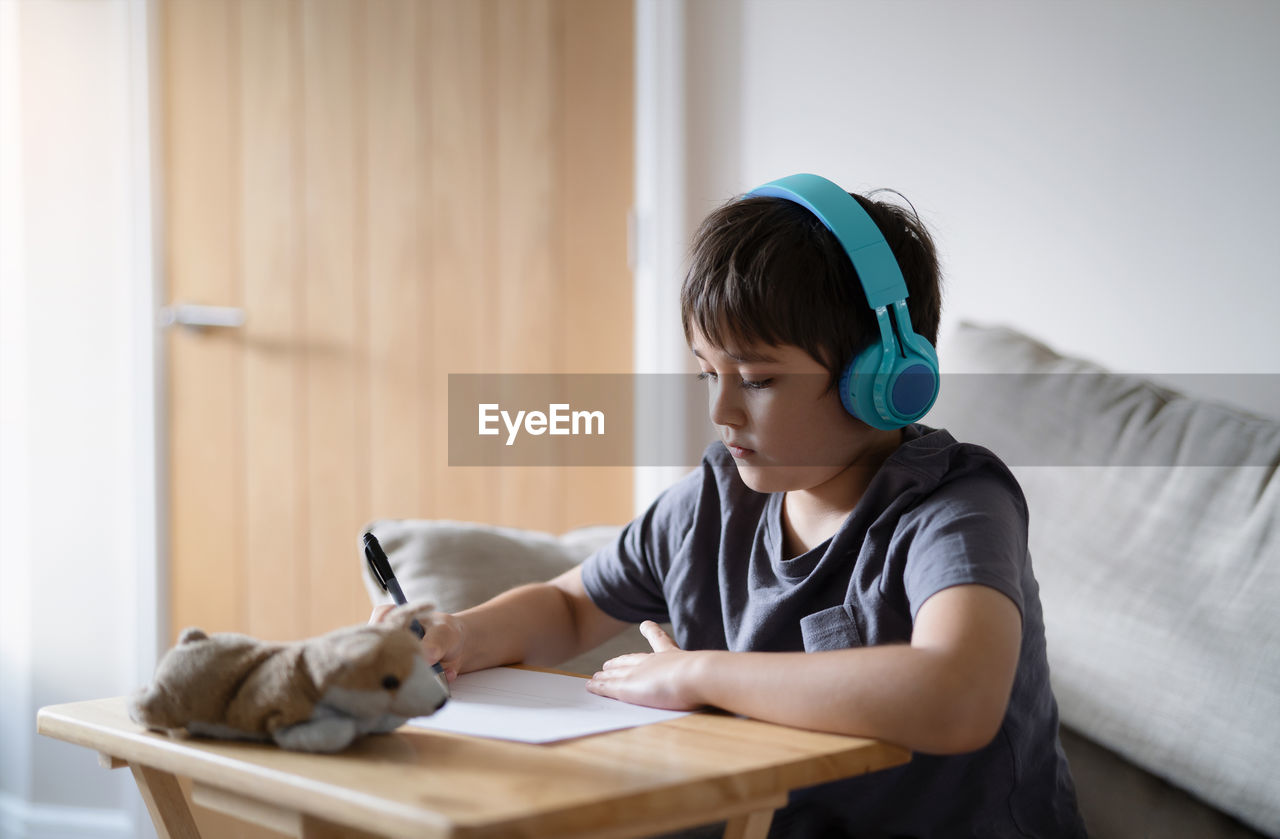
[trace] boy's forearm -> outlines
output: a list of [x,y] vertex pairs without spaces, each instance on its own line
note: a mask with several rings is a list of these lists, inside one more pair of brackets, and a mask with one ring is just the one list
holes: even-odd
[[735,653],[712,651],[695,653],[700,657],[688,680],[696,701],[755,718],[803,728],[878,738],[924,753],[943,754],[968,752],[983,747],[994,735],[967,704],[965,687],[939,653],[901,644],[817,653]]
[[484,603],[454,615],[463,623],[465,635],[464,670],[471,671],[507,664],[522,663],[548,665],[560,662],[576,653],[576,633],[572,612],[563,593],[553,586],[543,583],[533,583],[509,590]]

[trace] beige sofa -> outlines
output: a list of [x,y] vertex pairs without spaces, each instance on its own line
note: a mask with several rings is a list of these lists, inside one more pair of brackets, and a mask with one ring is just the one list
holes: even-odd
[[[1280,424],[1066,356],[1011,329],[965,324],[947,347],[944,391],[928,421],[996,451],[1011,465],[1029,499],[1031,551],[1044,609],[1051,675],[1063,722],[1063,736],[1091,832],[1098,837],[1228,837],[1280,835],[1280,581]],[[1251,377],[1261,387],[1280,379]]]
[[[1013,467],[1029,499],[1033,563],[1041,588],[1053,682],[1063,721],[1062,734],[1091,834],[1096,837],[1253,837],[1280,833],[1280,566],[1280,425],[1068,358],[1012,330],[964,325],[948,345],[943,396],[926,422],[999,451]],[[576,563],[617,533],[617,526],[587,528],[559,536],[469,523],[417,520],[373,523],[408,596],[454,612],[520,583],[548,579]],[[563,666],[588,674],[609,656],[648,647],[635,630]],[[365,578],[375,603],[386,598]]]

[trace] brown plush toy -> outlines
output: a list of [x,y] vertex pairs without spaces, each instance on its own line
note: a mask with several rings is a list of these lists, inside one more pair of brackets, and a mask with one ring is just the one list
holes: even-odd
[[411,717],[432,714],[447,701],[448,687],[419,653],[419,641],[409,628],[414,619],[424,617],[433,607],[420,604],[395,608],[380,624],[351,626],[296,643],[269,643],[231,632],[208,635],[196,627],[184,630],[177,645],[161,658],[152,684],[139,691],[129,702],[129,715],[135,722],[158,730],[219,738],[273,741],[286,749],[316,752],[339,752],[361,734],[390,732]]

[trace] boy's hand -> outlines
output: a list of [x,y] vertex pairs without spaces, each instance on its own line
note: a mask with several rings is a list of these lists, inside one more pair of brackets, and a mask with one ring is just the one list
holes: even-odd
[[596,673],[587,683],[587,689],[593,693],[640,705],[670,710],[695,710],[704,704],[698,699],[693,671],[698,654],[684,651],[654,622],[646,621],[640,625],[640,630],[655,652],[627,654],[605,662],[601,671]]
[[[462,623],[453,615],[441,612],[431,612],[427,617],[419,620],[426,633],[420,643],[420,649],[424,658],[428,664],[440,663],[444,669],[447,682],[453,682],[461,670],[461,661],[463,649],[464,631]],[[375,606],[369,620],[370,624],[381,622],[396,607],[393,603]]]

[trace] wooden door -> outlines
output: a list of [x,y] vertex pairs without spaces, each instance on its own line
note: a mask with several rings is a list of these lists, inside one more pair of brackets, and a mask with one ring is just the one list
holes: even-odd
[[248,320],[240,329],[170,329],[166,341],[171,630],[194,625],[279,639],[302,638],[365,619],[370,608],[359,575],[358,537],[365,523],[380,517],[451,518],[549,530],[625,521],[631,510],[630,469],[450,468],[447,464],[447,375],[468,372],[627,372],[632,369],[631,278],[626,263],[626,216],[632,196],[632,4],[611,0],[158,0],[161,65],[164,273],[169,301],[242,307]]

